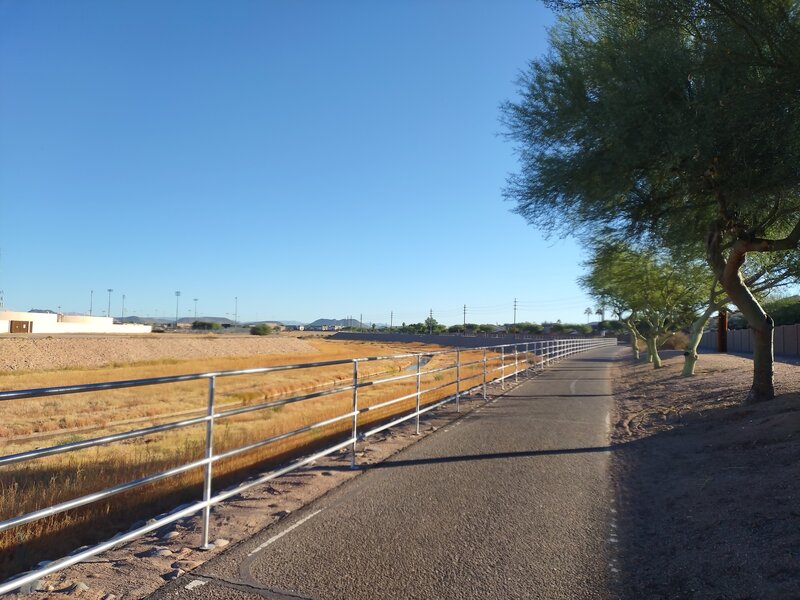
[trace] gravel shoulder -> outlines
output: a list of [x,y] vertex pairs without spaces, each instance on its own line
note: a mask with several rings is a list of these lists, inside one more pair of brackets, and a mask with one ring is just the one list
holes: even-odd
[[752,361],[742,356],[702,354],[695,378],[681,378],[682,355],[668,353],[663,370],[627,359],[619,362],[615,379],[616,418],[612,433],[613,470],[619,510],[618,541],[621,597],[633,599],[658,598],[800,598],[800,401],[800,367],[780,362],[775,365],[777,399],[757,405],[741,405],[752,378]]

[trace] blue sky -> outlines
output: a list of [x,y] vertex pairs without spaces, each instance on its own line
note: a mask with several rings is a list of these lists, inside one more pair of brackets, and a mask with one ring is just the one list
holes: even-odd
[[581,253],[572,240],[547,240],[513,213],[501,194],[507,174],[517,169],[512,147],[501,137],[499,103],[516,95],[515,79],[530,59],[546,51],[546,29],[554,16],[536,1],[405,0],[401,2],[296,0],[173,1],[0,0],[0,284],[7,308],[86,312],[94,289],[94,315],[107,311],[108,288],[113,288],[111,313],[118,317],[125,293],[125,314],[175,316],[175,290],[182,291],[180,316],[193,316],[196,297],[199,315],[233,316],[236,301],[240,320],[340,318],[362,314],[365,321],[423,321],[431,308],[439,322],[460,323],[465,303],[469,322],[511,322],[514,298],[519,299],[518,321],[586,321],[583,311],[591,303],[574,282],[581,272]]

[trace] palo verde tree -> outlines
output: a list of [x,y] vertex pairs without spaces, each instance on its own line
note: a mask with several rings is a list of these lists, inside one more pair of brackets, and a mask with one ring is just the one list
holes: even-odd
[[648,359],[657,368],[663,366],[657,348],[677,331],[688,325],[694,319],[698,308],[703,302],[703,287],[709,277],[707,268],[703,265],[682,263],[668,256],[658,256],[653,250],[647,249],[638,250],[626,244],[611,242],[595,246],[591,257],[586,264],[590,271],[578,281],[591,295],[610,304],[631,333],[634,357],[638,359],[638,340],[644,340],[648,350]]
[[760,401],[774,397],[772,339],[773,323],[747,284],[743,270],[748,254],[794,252],[800,242],[800,7],[794,0],[595,0],[591,2],[551,2],[579,7],[564,12],[551,33],[551,51],[546,57],[533,61],[520,82],[521,99],[503,107],[509,138],[515,142],[521,162],[520,172],[510,178],[505,194],[528,221],[552,232],[574,232],[592,240],[599,234],[629,241],[645,238],[663,248],[702,244],[706,260],[725,295],[744,315],[754,334],[754,375],[748,401]]

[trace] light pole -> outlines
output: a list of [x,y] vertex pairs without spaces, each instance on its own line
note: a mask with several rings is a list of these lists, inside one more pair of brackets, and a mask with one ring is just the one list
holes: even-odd
[[234,322],[234,327],[237,327],[238,319],[238,297],[239,296],[235,297],[235,303]]
[[93,308],[93,290],[91,290],[90,293],[90,301],[89,316],[92,316]]
[[121,320],[124,320],[125,314],[125,303],[126,295],[124,294],[122,294],[122,305],[121,316]]
[[110,311],[111,303],[111,294],[114,290],[110,288],[108,290],[107,288],[108,294],[108,303],[107,316],[110,317],[111,315],[111,309]]
[[176,301],[176,310],[175,325],[176,330],[178,326],[179,299],[180,299],[181,292],[179,291],[175,291]]
[[194,303],[194,318],[196,321],[197,317],[197,306],[198,298],[195,298],[193,299]]

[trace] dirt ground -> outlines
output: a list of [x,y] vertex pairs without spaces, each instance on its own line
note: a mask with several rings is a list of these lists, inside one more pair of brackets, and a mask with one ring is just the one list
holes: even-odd
[[669,353],[662,370],[626,359],[618,364],[614,389],[617,411],[612,437],[614,483],[618,500],[617,528],[618,564],[621,597],[633,599],[779,599],[800,598],[800,388],[800,366],[777,362],[775,368],[777,399],[756,405],[741,405],[752,379],[752,361],[742,356],[702,354],[695,378],[680,378],[682,355]]
[[245,334],[199,334],[183,333],[113,336],[107,335],[43,336],[0,336],[0,370],[16,371],[20,370],[61,369],[79,367],[99,367],[160,359],[186,359],[252,355],[312,353],[316,351],[312,345],[302,339],[286,336],[253,336]]

